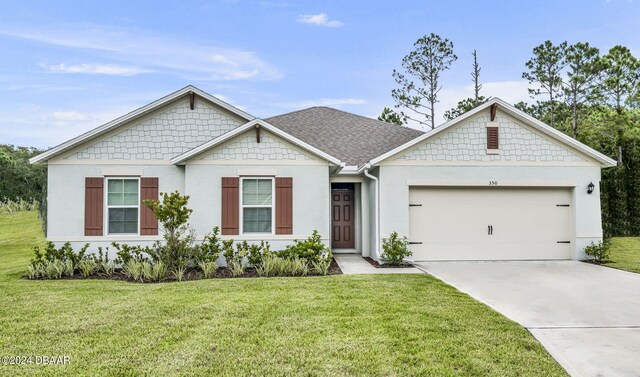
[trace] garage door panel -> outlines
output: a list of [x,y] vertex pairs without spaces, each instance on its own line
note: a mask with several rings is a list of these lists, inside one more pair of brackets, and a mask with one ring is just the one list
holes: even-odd
[[[415,260],[518,260],[541,259],[570,259],[572,245],[558,242],[571,240],[571,210],[570,203],[571,197],[568,189],[547,189],[543,188],[519,189],[449,188],[410,188],[410,203],[420,205],[410,207],[410,241],[422,243],[411,245]],[[493,227],[490,235],[489,226]]]

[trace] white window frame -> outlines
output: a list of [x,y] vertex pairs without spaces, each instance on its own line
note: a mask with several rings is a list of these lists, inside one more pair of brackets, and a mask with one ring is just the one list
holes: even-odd
[[[253,235],[271,235],[275,234],[275,180],[273,177],[257,176],[248,176],[246,177],[241,177],[240,182],[240,188],[239,203],[240,207],[239,214],[239,220],[240,234]],[[244,185],[243,183],[245,179],[250,180],[271,180],[272,186],[272,190],[271,205],[243,205],[243,189]],[[244,208],[272,208],[271,215],[271,232],[245,232],[244,229],[243,214],[244,216]]]
[[[141,200],[140,197],[141,193],[140,184],[140,177],[122,176],[114,176],[112,177],[105,177],[104,204],[105,211],[104,212],[104,224],[105,234],[115,236],[129,236],[134,235],[139,236],[140,234],[141,207],[140,204]],[[109,205],[108,202],[109,191],[108,190],[110,180],[136,180],[138,183],[138,197],[136,206],[130,205]],[[138,210],[137,229],[136,233],[110,233],[109,228],[109,208],[134,208],[135,206]]]

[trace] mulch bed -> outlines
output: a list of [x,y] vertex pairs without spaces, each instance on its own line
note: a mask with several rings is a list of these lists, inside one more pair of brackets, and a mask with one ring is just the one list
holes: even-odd
[[[72,276],[66,276],[56,280],[112,280],[119,281],[138,282],[130,279],[120,271],[116,271],[111,275],[106,275],[96,274],[85,277],[78,273]],[[217,269],[214,275],[211,279],[222,278],[255,278],[259,276],[254,267],[245,268],[245,273],[241,276],[233,277],[230,272],[226,267],[222,267]],[[201,271],[194,269],[190,269],[185,272],[185,275],[182,281],[203,280],[203,276]],[[343,274],[343,273],[334,258],[329,268],[328,275],[336,275]],[[161,282],[176,282],[177,280],[173,276],[169,276]],[[321,276],[311,271],[307,276]],[[144,282],[147,284],[152,284],[156,282]],[[37,280],[50,280],[42,278]]]
[[363,259],[373,266],[377,268],[410,268],[414,267],[413,265],[409,264],[404,264],[397,266],[393,266],[385,264],[381,264],[375,260],[369,257],[363,257]]

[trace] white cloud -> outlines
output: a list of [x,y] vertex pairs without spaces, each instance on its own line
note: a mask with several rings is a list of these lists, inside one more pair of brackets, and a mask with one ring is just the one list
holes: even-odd
[[298,109],[312,107],[316,106],[335,107],[339,107],[345,105],[361,105],[366,103],[366,100],[357,98],[322,98],[320,99],[302,100],[298,101],[278,103],[276,105],[277,107],[289,109]]
[[55,121],[62,122],[70,122],[85,121],[91,119],[88,115],[81,113],[77,111],[56,111],[51,114],[51,118]]
[[296,21],[299,23],[309,24],[319,26],[332,27],[336,28],[337,27],[342,27],[345,23],[335,20],[330,20],[326,13],[322,13],[315,15],[299,15]]
[[47,66],[48,69],[53,72],[66,73],[96,74],[119,76],[132,76],[140,74],[153,72],[154,71],[134,66],[128,66],[104,64],[80,64],[70,65],[64,63],[60,64]]
[[283,77],[282,72],[259,57],[254,52],[236,48],[222,47],[204,43],[195,43],[187,40],[151,34],[143,30],[87,25],[67,25],[62,27],[42,29],[30,27],[25,29],[21,28],[0,27],[0,35],[29,40],[41,43],[73,49],[80,49],[92,52],[98,57],[120,62],[125,64],[113,66],[95,64],[52,66],[59,69],[67,69],[71,67],[77,71],[98,71],[103,74],[139,74],[142,66],[149,70],[176,74],[182,77],[197,76],[203,80],[275,80]]

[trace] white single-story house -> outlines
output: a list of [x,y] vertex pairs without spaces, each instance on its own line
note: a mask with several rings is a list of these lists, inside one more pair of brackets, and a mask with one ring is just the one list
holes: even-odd
[[316,228],[335,253],[357,253],[379,260],[383,240],[393,231],[408,237],[414,260],[521,260],[582,259],[584,246],[602,238],[599,184],[602,168],[615,166],[615,161],[496,98],[426,133],[329,108],[315,107],[264,119],[253,116],[191,85],[33,157],[31,163],[48,165],[48,239],[58,244],[69,240],[75,247],[88,242],[94,248],[115,242],[145,245],[163,238],[153,214],[140,203],[142,199],[157,198],[159,193],[177,190],[190,196],[189,206],[193,211],[190,222],[200,238],[219,225],[224,239],[270,242],[274,250],[308,236]]

